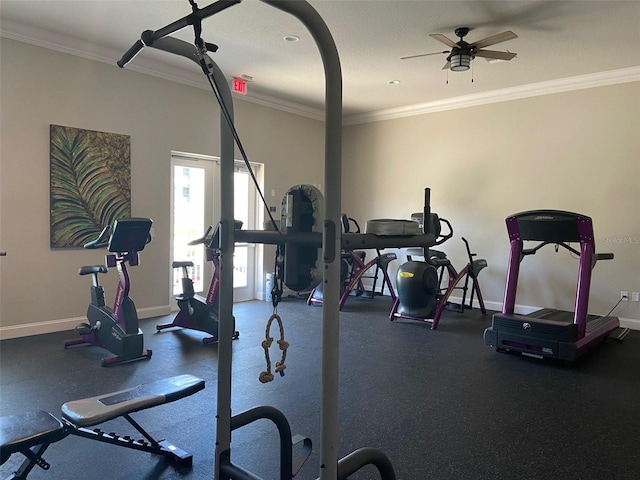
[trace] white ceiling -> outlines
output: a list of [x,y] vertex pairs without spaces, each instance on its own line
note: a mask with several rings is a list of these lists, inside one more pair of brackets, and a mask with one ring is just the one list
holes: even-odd
[[[579,76],[631,70],[636,77],[640,63],[640,1],[587,0],[551,1],[311,0],[333,34],[341,60],[344,86],[344,112],[346,117],[439,102]],[[249,96],[295,105],[319,112],[324,106],[324,77],[320,57],[311,37],[298,20],[257,0],[246,0],[203,21],[203,39],[219,46],[218,52],[209,54],[229,77],[249,75],[255,80],[249,85]],[[189,14],[191,10],[188,0],[93,0],[71,1],[0,0],[1,35],[114,64],[145,30],[157,30]],[[518,38],[488,48],[518,53],[510,62],[488,63],[484,58],[476,58],[469,72],[442,71],[446,54],[400,61],[402,56],[446,50],[445,46],[429,37],[428,33],[442,33],[457,42],[453,30],[461,25],[473,28],[466,39],[470,42],[508,30],[515,32]],[[205,88],[206,84],[197,66],[184,59],[146,47],[127,68],[172,78]],[[193,31],[184,28],[173,36],[193,42]],[[286,35],[298,35],[301,41],[289,43],[282,39]],[[200,9],[213,2],[198,0]],[[387,84],[391,80],[401,80],[397,85]]]

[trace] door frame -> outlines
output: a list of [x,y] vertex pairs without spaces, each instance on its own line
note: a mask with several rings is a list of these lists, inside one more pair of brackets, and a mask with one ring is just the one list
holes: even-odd
[[[219,197],[215,192],[216,184],[219,188],[220,177],[219,173],[220,157],[172,150],[170,157],[170,223],[169,230],[170,234],[169,245],[170,252],[169,269],[173,261],[174,243],[173,235],[174,221],[174,168],[176,164],[191,162],[195,165],[201,161],[213,162],[214,168],[214,190],[212,204],[210,208],[212,222],[220,218]],[[248,257],[248,262],[253,263],[252,267],[253,273],[249,272],[248,279],[249,286],[243,291],[234,288],[234,302],[251,300],[260,298],[259,291],[262,287],[261,281],[263,269],[263,249],[261,245],[249,244]],[[250,224],[242,227],[246,229],[258,229],[262,222],[263,214],[260,201],[260,197],[257,193],[254,186],[250,184],[249,189],[251,197],[249,206],[253,208],[253,213],[250,217]],[[263,189],[264,179],[264,164],[253,162],[249,162],[261,189]],[[171,309],[177,309],[174,299],[173,288],[173,273],[170,271],[169,292]],[[234,170],[247,168],[243,161],[235,160]],[[208,289],[208,283],[204,283],[204,289]]]

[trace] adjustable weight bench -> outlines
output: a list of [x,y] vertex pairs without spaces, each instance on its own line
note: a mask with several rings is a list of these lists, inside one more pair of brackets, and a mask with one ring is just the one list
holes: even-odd
[[18,470],[10,475],[6,480],[20,480],[25,479],[34,466],[37,465],[46,471],[51,467],[42,457],[49,445],[66,437],[68,433],[62,422],[46,411],[36,411],[0,417],[1,460],[0,464],[4,464],[14,453],[20,453],[26,457]]
[[[192,466],[192,455],[164,440],[156,440],[135,421],[129,414],[181,399],[205,388],[205,381],[192,375],[181,375],[136,386],[131,388],[84,399],[65,403],[62,407],[62,421],[47,412],[40,411],[0,417],[0,455],[2,465],[15,453],[21,453],[26,457],[19,469],[7,478],[7,480],[24,480],[36,464],[46,470],[51,466],[41,457],[49,445],[62,439],[69,435],[75,435],[123,447],[144,451],[165,457],[170,461],[186,466]],[[130,437],[88,428],[123,416],[144,438],[136,441]]]

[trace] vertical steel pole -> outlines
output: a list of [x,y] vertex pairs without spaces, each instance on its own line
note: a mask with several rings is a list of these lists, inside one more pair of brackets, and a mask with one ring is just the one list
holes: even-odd
[[[221,139],[221,183],[220,188],[221,212],[220,235],[220,263],[219,320],[217,406],[216,418],[215,479],[220,478],[220,461],[229,459],[230,454],[231,432],[232,341],[235,325],[233,314],[233,261],[234,239],[234,139],[230,128],[221,112]],[[221,70],[216,66],[212,70],[223,101],[226,105],[231,119],[233,119],[233,102],[229,86],[225,77]]]
[[342,97],[342,78],[340,62],[336,46],[327,26],[315,9],[305,1],[265,0],[264,1],[298,18],[307,28],[314,38],[322,57],[325,73],[325,171],[324,175],[325,205],[323,236],[323,318],[322,341],[322,376],[320,474],[322,480],[335,480],[337,476],[338,442],[339,333],[340,261],[341,237],[340,220],[341,206]]

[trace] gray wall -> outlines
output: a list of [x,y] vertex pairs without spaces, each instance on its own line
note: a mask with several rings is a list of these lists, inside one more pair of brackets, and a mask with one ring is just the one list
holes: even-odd
[[[0,70],[2,110],[1,122],[0,247],[9,254],[0,261],[0,318],[3,337],[71,328],[85,315],[89,296],[89,279],[77,275],[78,266],[103,262],[102,252],[79,250],[52,250],[49,246],[49,124],[131,135],[132,215],[151,217],[154,221],[154,241],[141,253],[141,265],[130,270],[133,284],[132,295],[143,317],[165,313],[172,302],[169,293],[170,154],[172,150],[219,156],[219,110],[211,92],[3,38]],[[287,188],[300,183],[321,184],[323,180],[323,122],[241,101],[235,101],[236,123],[250,160],[265,164],[265,189],[269,203],[278,207]],[[116,274],[114,270],[104,281],[108,301],[112,301]],[[265,268],[273,269],[273,247],[265,247]],[[36,324],[32,329],[10,327]]]
[[[344,127],[343,210],[363,225],[371,218],[406,218],[422,208],[423,187],[432,187],[432,208],[453,223],[456,237],[443,246],[457,267],[465,264],[462,235],[489,264],[480,279],[488,305],[497,309],[502,301],[509,245],[503,219],[511,213],[534,208],[568,209],[593,216],[599,251],[613,251],[617,259],[595,266],[590,312],[603,314],[616,303],[621,290],[640,291],[640,231],[637,115],[640,85],[636,82]],[[133,295],[142,317],[166,313],[172,301],[169,294],[169,267],[170,150],[218,156],[218,109],[210,92],[3,38],[0,71],[1,104],[0,247],[10,254],[0,260],[0,336],[5,337],[70,328],[84,316],[88,299],[88,281],[76,274],[78,266],[102,261],[101,253],[81,250],[50,250],[49,245],[49,124],[55,124],[130,135],[132,147],[132,215],[152,217],[155,225],[155,240],[143,253],[141,266],[132,269]],[[265,164],[265,190],[269,203],[277,206],[288,187],[301,183],[319,184],[323,182],[324,130],[322,122],[242,101],[235,101],[237,125],[251,160]],[[577,259],[550,249],[526,260],[517,302],[525,307],[546,306],[571,309],[575,290]],[[615,312],[640,327],[640,303],[626,302]],[[272,247],[266,247],[263,266],[272,269]],[[113,298],[113,278],[105,282],[108,298]],[[399,260],[391,265],[394,271],[405,257],[399,250]]]
[[[590,312],[604,315],[619,299],[621,290],[640,291],[640,165],[637,160],[640,149],[637,114],[640,103],[640,83],[635,82],[485,105],[417,116],[344,127],[344,203],[361,224],[371,218],[408,218],[412,212],[422,211],[423,187],[432,187],[432,210],[453,222],[455,237],[442,246],[459,269],[466,264],[462,236],[469,240],[474,251],[488,260],[489,267],[482,272],[480,279],[484,295],[494,308],[499,308],[503,297],[509,246],[504,220],[508,215],[525,210],[549,208],[578,212],[593,217],[597,252],[614,252],[616,260],[599,262],[594,269]],[[556,254],[550,246],[533,257],[526,258],[522,265],[517,303],[523,306],[573,309],[577,276],[577,260],[563,250]],[[640,320],[640,303],[626,302],[614,311],[622,317]]]

